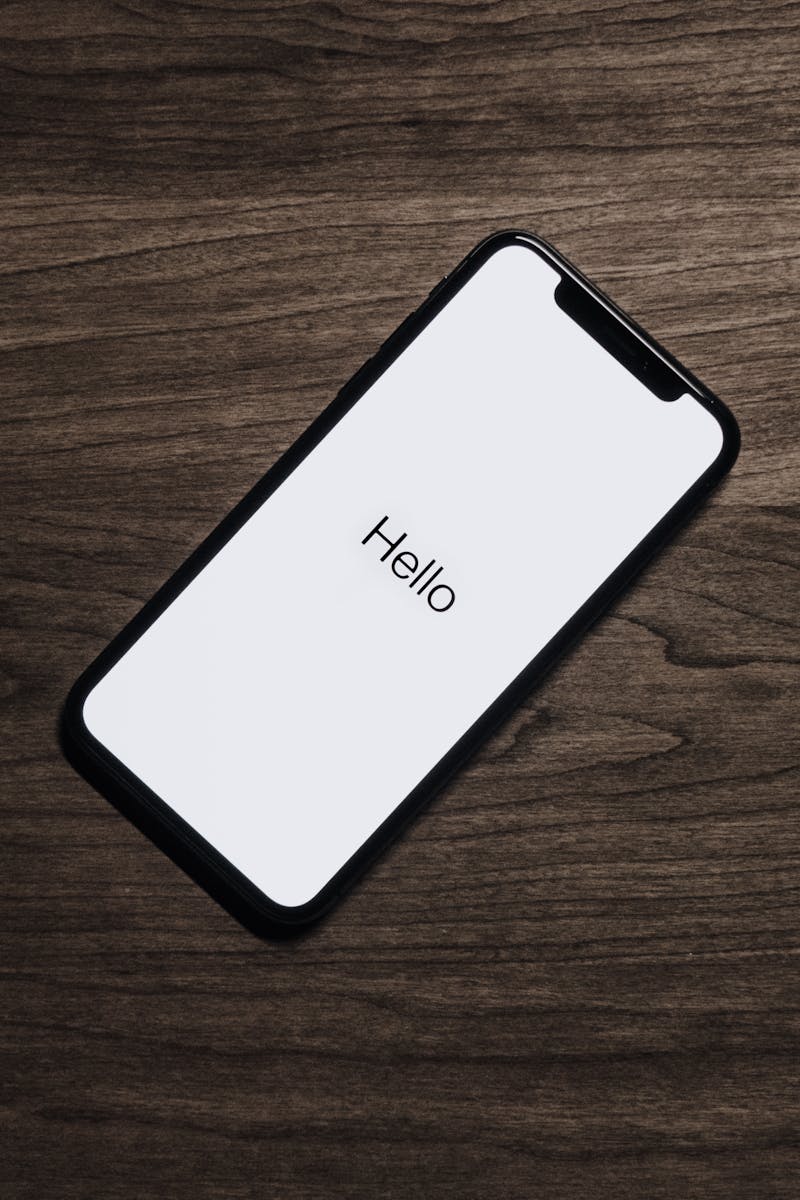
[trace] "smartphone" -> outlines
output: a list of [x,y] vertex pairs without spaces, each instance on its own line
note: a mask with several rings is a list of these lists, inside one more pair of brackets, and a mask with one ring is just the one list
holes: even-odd
[[727,473],[739,450],[738,425],[724,405],[549,245],[524,231],[502,231],[481,242],[398,328],[325,410],[77,681],[66,703],[63,728],[74,762],[232,911],[263,932],[298,929],[321,915],[432,796]]

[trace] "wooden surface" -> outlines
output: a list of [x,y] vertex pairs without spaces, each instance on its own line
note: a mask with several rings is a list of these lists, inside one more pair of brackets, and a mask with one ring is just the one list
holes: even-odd
[[[797,704],[799,6],[795,3],[470,3],[371,4],[20,0],[0,7],[2,98],[0,316],[3,453],[2,1026],[2,1197],[221,1197],[788,1198],[800,1195],[800,821]],[[702,377],[737,413],[745,447],[733,475],[704,511],[326,922],[298,943],[263,943],[241,928],[66,765],[56,739],[59,704],[79,672],[439,278],[485,233],[513,224],[547,236]]]

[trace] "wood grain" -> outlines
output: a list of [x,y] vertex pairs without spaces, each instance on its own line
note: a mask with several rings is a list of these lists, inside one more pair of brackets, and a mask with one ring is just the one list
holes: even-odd
[[[404,4],[18,0],[1,6],[0,332],[3,442],[2,1135],[0,1170],[4,1198],[281,1197],[793,1198],[800,1194],[800,805],[798,801],[797,410],[800,5],[793,3],[446,2]],[[483,234],[513,224],[547,236],[713,387],[739,416],[744,450],[731,478],[696,520],[324,924],[297,943],[263,944],[241,928],[66,766],[57,743],[58,712],[69,683],[429,289]]]

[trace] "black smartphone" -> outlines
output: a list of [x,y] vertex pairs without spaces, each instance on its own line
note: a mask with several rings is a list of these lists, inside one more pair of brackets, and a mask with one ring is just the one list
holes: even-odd
[[65,705],[65,734],[78,765],[230,908],[263,931],[296,929],[321,915],[433,794],[729,470],[739,450],[738,426],[723,404],[543,240],[507,230],[482,241],[399,327],[329,406],[78,680]]

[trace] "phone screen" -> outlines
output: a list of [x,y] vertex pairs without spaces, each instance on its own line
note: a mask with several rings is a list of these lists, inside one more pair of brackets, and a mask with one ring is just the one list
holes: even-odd
[[519,244],[498,249],[92,689],[83,710],[89,732],[273,901],[290,907],[307,903],[326,884],[718,457],[724,440],[718,419],[688,392],[672,402],[661,401],[553,301],[560,274],[539,254]]

